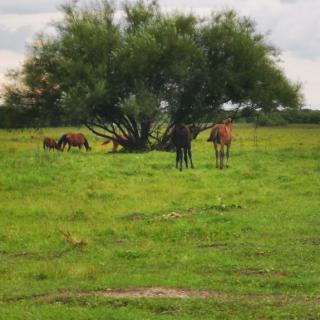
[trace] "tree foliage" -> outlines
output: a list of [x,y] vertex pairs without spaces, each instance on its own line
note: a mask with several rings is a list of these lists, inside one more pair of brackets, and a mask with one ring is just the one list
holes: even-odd
[[127,149],[168,148],[173,125],[177,122],[195,123],[202,129],[227,102],[239,108],[243,107],[270,111],[279,108],[298,108],[302,101],[300,86],[289,81],[277,64],[278,52],[256,31],[254,22],[247,18],[239,17],[233,10],[219,13],[205,19],[201,19],[191,14],[173,13],[168,15],[161,12],[157,2],[125,2],[122,6],[122,16],[118,18],[115,6],[110,1],[101,1],[97,4],[87,8],[79,7],[76,1],[61,7],[65,17],[56,26],[56,37],[40,36],[30,50],[29,58],[25,61],[20,77],[23,87],[20,91],[7,87],[4,95],[7,106],[15,106],[32,104],[41,110],[40,114],[61,115],[84,124],[96,134],[108,138],[113,138],[120,134],[126,138],[119,141]]

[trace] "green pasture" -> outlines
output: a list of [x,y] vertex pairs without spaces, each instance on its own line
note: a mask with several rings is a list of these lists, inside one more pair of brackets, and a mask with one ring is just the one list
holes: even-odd
[[[72,128],[85,133],[92,148],[92,153],[74,149],[65,153],[42,151],[42,140],[44,136],[58,137],[71,128],[13,131],[0,131],[0,319],[320,319],[320,126],[291,126],[280,128],[257,128],[235,124],[234,139],[231,149],[230,168],[222,170],[214,168],[212,144],[205,142],[209,132],[202,133],[192,144],[194,168],[180,172],[175,169],[175,154],[155,151],[144,153],[110,153],[111,145],[101,146],[102,139],[93,135],[83,128]],[[109,288],[130,288],[159,287],[209,290],[217,294],[207,299],[195,298],[107,298],[94,294],[98,290]]]

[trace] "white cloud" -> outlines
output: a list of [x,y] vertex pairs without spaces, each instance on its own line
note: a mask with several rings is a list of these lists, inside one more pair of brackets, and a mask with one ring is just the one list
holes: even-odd
[[[8,82],[8,79],[6,78],[6,74],[9,69],[17,68],[17,67],[21,66],[22,63],[25,57],[23,54],[19,54],[11,51],[5,50],[0,50],[0,61],[6,62],[0,64],[0,96],[2,87],[3,84]],[[0,101],[1,103],[1,98]]]
[[242,15],[249,16],[257,22],[257,30],[264,34],[268,34],[268,38],[270,42],[283,52],[281,56],[283,61],[283,66],[289,78],[295,81],[297,80],[303,83],[303,89],[306,99],[306,104],[320,109],[320,96],[319,92],[320,84],[320,21],[319,17],[320,7],[320,0],[228,0],[185,0],[182,5],[182,0],[161,0],[161,4],[169,8],[179,8],[183,10],[193,11],[202,15],[209,14],[213,10],[234,9]]
[[53,12],[57,10],[57,6],[66,1],[58,0],[13,0],[9,1],[5,0],[0,0],[0,13],[16,13],[20,14],[31,13],[36,13]]
[[7,69],[14,68],[15,68],[21,65],[21,64],[25,58],[26,57],[22,54],[17,53],[12,51],[4,50],[0,50],[0,61],[4,61],[6,63],[2,63],[0,66],[0,70],[3,74]]
[[[31,41],[35,37],[36,33],[40,31],[49,34],[53,32],[54,28],[52,22],[55,21],[60,20],[61,16],[61,13],[49,13],[47,14],[30,14],[24,15],[10,14],[0,15],[0,50],[10,50],[16,52],[22,53],[26,51],[26,44]],[[2,63],[6,64],[5,59]]]
[[[5,77],[5,73],[4,73],[0,71],[0,84],[3,83],[5,83],[6,79]],[[0,88],[0,92],[1,94],[1,90]]]
[[284,52],[282,55],[283,62],[281,64],[285,70],[288,77],[294,81],[302,83],[305,96],[306,100],[306,106],[320,109],[319,93],[320,83],[320,79],[319,75],[320,69],[320,57],[312,60],[300,57],[298,57],[290,52]]
[[209,0],[192,0],[184,1],[183,6],[181,0],[162,0],[161,3],[168,8],[179,8],[182,10],[190,10],[202,14],[209,14],[213,10],[234,9],[242,15],[249,16],[257,22],[257,28],[260,32],[265,33],[271,31],[270,38],[273,43],[282,50],[286,50],[292,51],[303,57],[315,58],[320,55],[320,21],[319,17],[320,7],[320,1],[310,0],[283,1],[275,0]]
[[15,31],[22,27],[28,27],[34,32],[36,32],[45,29],[50,28],[50,23],[59,19],[63,16],[59,11],[55,13],[29,14],[20,15],[18,14],[0,14],[0,26],[7,29],[11,31]]
[[[270,42],[283,51],[282,59],[286,74],[293,80],[300,80],[304,85],[304,90],[307,104],[311,104],[320,108],[319,82],[320,66],[320,21],[319,17],[320,5],[320,0],[159,0],[160,5],[167,10],[178,9],[192,11],[203,16],[210,14],[212,10],[219,11],[225,9],[234,9],[241,14],[253,18],[257,23],[257,29],[264,34],[271,31],[268,37]],[[0,45],[1,73],[5,68],[15,66],[14,61],[18,61],[16,52],[23,52],[23,48],[26,41],[30,41],[37,31],[51,32],[53,28],[47,25],[54,20],[60,19],[61,15],[56,9],[59,4],[66,2],[66,0],[0,0],[0,40],[3,46]],[[23,61],[23,56],[19,55],[19,60]],[[90,0],[81,0],[80,2],[90,2]],[[15,50],[8,55],[9,50]],[[0,85],[3,80],[0,76]],[[15,45],[15,41],[20,42]],[[1,41],[6,37],[5,41]]]

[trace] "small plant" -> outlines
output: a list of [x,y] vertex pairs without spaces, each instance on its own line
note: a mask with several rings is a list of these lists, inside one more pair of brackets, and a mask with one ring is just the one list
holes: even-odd
[[38,273],[33,274],[33,276],[36,280],[41,281],[46,280],[48,279],[48,275],[46,273],[42,272],[38,272]]
[[82,248],[86,246],[87,246],[88,242],[86,240],[82,239],[78,239],[71,235],[72,234],[68,231],[66,231],[60,230],[60,231],[62,234],[66,243],[67,243],[71,246],[75,248]]
[[79,209],[75,209],[77,210],[74,210],[70,216],[70,220],[75,221],[82,221],[87,220],[87,218],[86,214],[83,210]]
[[129,260],[136,259],[141,257],[141,253],[139,251],[133,250],[126,250],[124,251],[117,251],[116,254],[117,257],[122,258]]

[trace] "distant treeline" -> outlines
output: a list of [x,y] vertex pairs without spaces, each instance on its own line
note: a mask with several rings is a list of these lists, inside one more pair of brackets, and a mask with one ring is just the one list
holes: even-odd
[[[272,111],[268,112],[258,111],[250,109],[250,110],[246,108],[236,113],[230,112],[225,111],[220,113],[217,118],[220,121],[230,116],[234,118],[236,122],[249,123],[253,123],[259,126],[283,126],[289,124],[320,124],[320,110],[313,110],[309,109],[297,110]],[[217,120],[212,122],[218,122]]]
[[[220,122],[231,115],[237,122],[256,123],[260,126],[280,126],[288,124],[320,124],[320,110],[312,110],[308,109],[279,111],[267,113],[263,112],[249,112],[245,110],[240,111],[235,114],[232,112],[219,110],[216,115],[215,119],[208,119],[209,124],[211,122],[215,123]],[[65,115],[56,113],[52,114],[47,113],[45,117],[40,115],[36,109],[0,107],[0,128],[5,129],[48,127],[69,126],[78,125],[80,124],[70,120]]]
[[260,126],[280,126],[288,124],[320,124],[320,110],[315,110],[306,109],[302,110],[293,110],[279,111],[267,113],[261,112],[257,112],[254,114],[246,116],[241,115],[241,118],[246,122],[256,123]]
[[5,129],[31,128],[50,127],[69,126],[76,125],[80,124],[72,121],[63,115],[55,112],[44,115],[34,108],[23,108],[1,107],[0,105],[0,128]]

